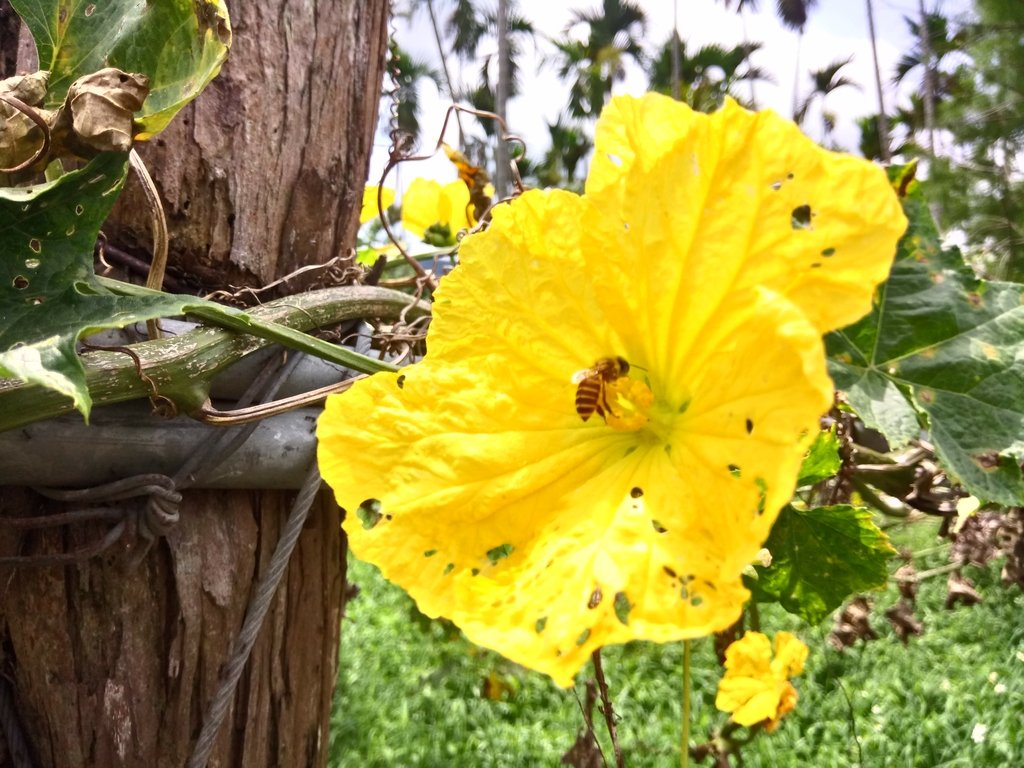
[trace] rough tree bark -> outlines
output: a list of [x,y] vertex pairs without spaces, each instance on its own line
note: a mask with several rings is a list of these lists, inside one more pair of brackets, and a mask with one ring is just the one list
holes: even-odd
[[[252,584],[268,563],[294,494],[268,491],[187,491],[178,526],[134,567],[124,552],[110,552],[80,567],[0,568],[0,675],[6,678],[37,765],[58,768],[152,766],[180,768],[188,758],[231,643],[242,623]],[[385,53],[387,0],[230,2],[235,43],[221,75],[143,154],[163,198],[170,226],[172,262],[209,285],[260,285],[305,264],[320,263],[345,252],[353,242],[376,118]],[[344,547],[337,509],[327,492],[320,495],[251,657],[210,766],[323,766],[326,762],[330,706],[336,672],[344,575]],[[0,526],[0,555],[70,551],[107,530],[98,524],[45,533],[12,535]],[[112,241],[149,243],[146,207],[131,184],[105,231]],[[0,488],[0,514],[20,517],[64,510],[26,489]],[[0,767],[10,760],[0,732]]]

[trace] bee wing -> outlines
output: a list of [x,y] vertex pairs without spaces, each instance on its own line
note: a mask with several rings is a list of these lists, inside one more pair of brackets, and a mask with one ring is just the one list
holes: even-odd
[[594,374],[594,370],[591,368],[580,370],[574,373],[570,382],[574,384],[579,384],[586,379],[592,377]]

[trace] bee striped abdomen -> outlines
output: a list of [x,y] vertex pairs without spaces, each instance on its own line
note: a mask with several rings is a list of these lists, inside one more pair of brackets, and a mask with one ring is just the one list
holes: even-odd
[[576,391],[575,400],[576,412],[585,423],[595,411],[603,416],[604,412],[602,401],[604,397],[604,380],[598,377],[589,377],[580,382]]
[[603,417],[612,410],[607,400],[606,385],[628,374],[630,364],[622,357],[599,359],[592,368],[577,372],[572,379],[577,385],[575,404],[577,414],[585,423],[595,412]]

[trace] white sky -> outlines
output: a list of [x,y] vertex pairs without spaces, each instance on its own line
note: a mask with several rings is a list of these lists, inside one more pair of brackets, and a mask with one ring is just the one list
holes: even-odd
[[[758,12],[741,15],[725,9],[721,0],[640,0],[649,20],[645,49],[653,53],[670,37],[676,4],[680,35],[690,54],[709,42],[731,47],[746,39],[764,43],[751,60],[775,77],[776,83],[757,82],[755,86],[758,105],[791,117],[798,45],[796,34],[784,28],[775,13],[776,0],[760,0]],[[860,138],[855,119],[878,111],[865,0],[821,0],[811,13],[800,48],[800,95],[805,96],[811,87],[809,72],[851,55],[853,60],[841,73],[861,86],[860,90],[844,86],[829,97],[828,108],[839,117],[833,139],[842,148],[855,152]],[[525,137],[531,158],[539,158],[548,145],[547,123],[554,122],[566,104],[568,88],[557,79],[552,65],[541,66],[541,57],[552,49],[541,40],[535,53],[529,45],[523,60],[523,90],[507,107],[510,130]],[[911,44],[904,16],[918,17],[918,0],[874,0],[875,22],[887,109],[891,114],[897,95],[889,82],[896,63]],[[575,10],[600,8],[601,0],[518,0],[520,12],[545,36],[560,37]],[[437,66],[438,54],[425,9],[408,22],[397,20],[397,41],[417,59]],[[449,102],[428,83],[420,91],[423,146],[432,145]],[[454,179],[452,165],[443,157],[400,170],[402,181],[418,176]],[[624,81],[617,83],[613,93],[643,93],[647,83],[645,74],[634,68]],[[370,183],[376,183],[386,158],[386,126],[381,126],[371,167]],[[970,0],[925,0],[926,6],[953,16],[972,7]],[[814,138],[821,139],[820,112],[812,111],[803,128]],[[452,5],[447,0],[433,0],[440,18],[445,19]],[[464,80],[474,82],[477,78],[476,65],[465,72]],[[452,57],[453,76],[458,77],[458,65]],[[449,138],[454,143],[455,133],[450,129]]]

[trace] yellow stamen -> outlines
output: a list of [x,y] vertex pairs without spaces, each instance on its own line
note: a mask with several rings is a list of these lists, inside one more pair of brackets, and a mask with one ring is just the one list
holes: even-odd
[[653,394],[647,385],[631,377],[621,377],[605,385],[606,398],[611,410],[605,413],[606,423],[613,428],[622,431],[638,431],[650,422],[649,410],[655,400]]

